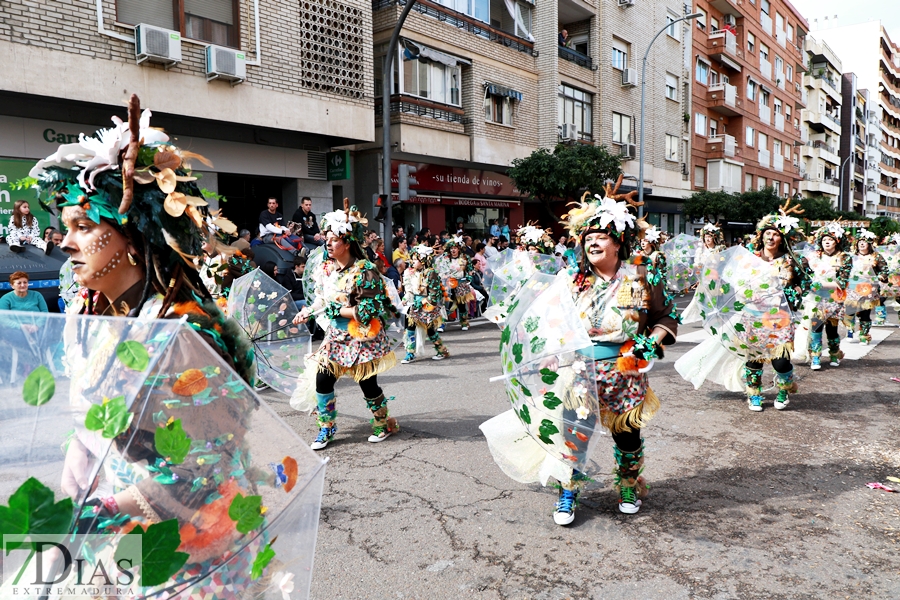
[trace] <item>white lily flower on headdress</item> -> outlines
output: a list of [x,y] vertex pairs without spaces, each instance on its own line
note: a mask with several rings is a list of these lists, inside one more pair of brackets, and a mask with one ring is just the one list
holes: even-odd
[[454,235],[453,237],[452,235],[452,242],[458,245],[462,245],[463,243],[463,237],[458,235]]
[[434,250],[432,247],[422,244],[416,246],[412,249],[414,253],[423,256],[428,256],[433,254]]
[[775,225],[777,229],[786,234],[797,227],[800,222],[798,218],[786,215],[782,215],[776,219]]
[[845,229],[837,222],[833,222],[826,225],[826,230],[830,233],[835,237],[839,239],[843,237],[845,233]]
[[876,234],[862,227],[859,231],[859,235],[860,239],[864,239],[873,240],[877,238]]
[[890,240],[891,241],[895,244],[896,244],[900,245],[900,233],[895,233],[891,235]]
[[341,210],[326,213],[323,217],[323,229],[329,229],[337,235],[341,235],[351,232],[352,226],[346,212]]
[[541,241],[544,233],[543,229],[529,225],[519,228],[519,235],[526,243],[537,243]]
[[605,228],[612,222],[617,232],[622,233],[629,227],[634,227],[636,218],[628,209],[628,205],[624,202],[620,202],[608,197],[601,198],[598,193],[594,196],[601,202],[596,211],[600,221],[600,228]]
[[712,223],[708,223],[704,225],[703,230],[704,232],[717,233],[721,230],[720,229],[719,227]]
[[657,243],[659,240],[662,233],[660,229],[658,229],[655,225],[648,228],[645,232],[645,239],[652,243]]

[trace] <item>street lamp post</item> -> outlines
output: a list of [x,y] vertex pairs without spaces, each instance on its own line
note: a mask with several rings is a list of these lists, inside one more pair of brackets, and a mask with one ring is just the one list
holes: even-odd
[[640,137],[638,189],[638,200],[641,203],[638,208],[638,216],[643,218],[644,178],[644,144],[645,112],[646,71],[648,54],[655,40],[674,24],[682,21],[695,19],[704,16],[700,13],[693,13],[674,20],[656,33],[648,46],[643,58],[642,65],[641,96],[640,129]]
[[844,190],[843,186],[844,176],[844,168],[853,156],[852,152],[844,161],[840,167],[839,180],[839,203],[838,210],[844,210],[843,197],[844,199]]

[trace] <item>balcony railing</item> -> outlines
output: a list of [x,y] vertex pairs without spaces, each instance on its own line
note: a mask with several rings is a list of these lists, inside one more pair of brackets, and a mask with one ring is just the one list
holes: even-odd
[[758,161],[760,166],[768,168],[770,164],[771,153],[767,150],[758,150]]
[[768,61],[761,58],[760,61],[760,71],[762,75],[766,78],[770,80],[772,79],[772,64]]
[[812,74],[815,79],[818,79],[828,84],[832,89],[837,94],[838,89],[836,84],[834,80],[828,72],[823,70],[821,72],[817,70]]
[[762,122],[767,125],[771,124],[771,108],[767,106],[761,105],[759,107],[759,117]]
[[578,65],[589,69],[593,69],[593,62],[591,57],[561,45],[558,45],[558,54],[559,58],[572,62]]
[[738,58],[738,52],[735,34],[727,30],[716,30],[709,35],[708,40],[708,47],[710,54],[720,54],[724,52],[734,58]]
[[[736,153],[736,140],[733,136],[725,134],[716,134],[718,135],[713,135],[708,138],[708,145],[718,144],[722,144],[724,155],[728,157],[734,157]],[[715,151],[715,148],[710,150]]]
[[781,113],[775,113],[775,125],[776,129],[783,132],[784,131],[785,121],[784,115]]
[[784,158],[781,154],[777,153],[772,156],[772,167],[775,171],[782,172],[784,169]]
[[860,136],[856,135],[854,138],[855,143],[860,149],[864,149],[865,148],[865,144],[863,140],[862,140]]
[[[527,54],[534,54],[534,44],[524,39],[503,31],[471,17],[465,14],[426,0],[417,0],[412,10],[426,15],[483,38],[503,45]],[[374,11],[394,5],[404,6],[407,0],[373,0],[372,6]]]
[[[392,95],[390,102],[390,113],[404,113],[452,122],[463,123],[465,111],[455,107],[437,104],[416,97],[403,95]],[[382,102],[379,97],[375,101],[376,117],[376,123],[380,124]]]
[[764,31],[771,37],[773,30],[773,23],[771,17],[765,13],[760,12],[760,22]]

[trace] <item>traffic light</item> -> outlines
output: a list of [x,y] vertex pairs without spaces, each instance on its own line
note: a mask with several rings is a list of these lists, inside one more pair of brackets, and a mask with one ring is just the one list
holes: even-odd
[[416,197],[417,195],[415,190],[410,189],[410,186],[417,186],[418,182],[413,175],[417,172],[417,168],[413,166],[401,163],[398,167],[398,178],[399,182],[398,189],[398,196],[399,202],[404,202]]
[[374,220],[381,222],[384,221],[387,213],[388,207],[388,196],[385,194],[373,194],[373,203],[378,210]]

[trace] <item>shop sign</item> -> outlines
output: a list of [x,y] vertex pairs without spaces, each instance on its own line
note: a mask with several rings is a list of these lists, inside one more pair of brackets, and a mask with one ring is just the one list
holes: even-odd
[[[840,224],[845,228],[857,228],[866,227],[870,226],[871,222],[869,221],[841,221]],[[822,227],[831,222],[832,221],[816,220],[809,223],[811,227],[815,228]]]
[[[518,198],[524,195],[517,189],[508,175],[493,171],[463,168],[423,163],[411,163],[403,161],[414,166],[417,170],[415,176],[418,181],[416,189],[419,193],[425,192]],[[392,161],[391,174],[392,187],[396,188],[398,184],[397,168],[401,161]]]
[[[5,237],[8,233],[8,228],[13,210],[14,204],[17,200],[25,200],[29,201],[31,212],[37,218],[41,231],[51,224],[50,214],[42,208],[33,190],[28,189],[22,190],[13,190],[12,186],[15,182],[28,176],[29,171],[34,165],[36,161],[28,160],[0,159],[0,235]],[[48,201],[45,196],[44,201]]]
[[345,180],[350,178],[350,155],[349,150],[341,150],[333,152],[328,152],[326,156],[327,166],[327,181]]
[[449,198],[442,198],[442,204],[446,205],[467,206],[483,208],[512,208],[518,206],[521,202],[513,201],[475,199]]
[[[439,196],[417,195],[417,196],[403,203],[406,204],[415,204],[438,205],[443,203]],[[392,196],[392,203],[396,204],[399,203],[399,195],[395,192]]]

